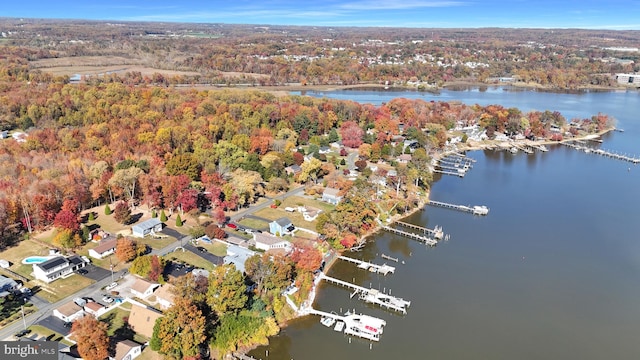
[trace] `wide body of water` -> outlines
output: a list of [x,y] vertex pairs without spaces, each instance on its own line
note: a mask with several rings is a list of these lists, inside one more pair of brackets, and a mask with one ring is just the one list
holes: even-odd
[[[549,152],[530,155],[488,151],[468,152],[477,162],[465,178],[442,176],[433,184],[431,199],[467,205],[487,205],[491,210],[486,218],[429,206],[406,221],[430,227],[440,225],[451,238],[433,249],[399,236],[383,233],[374,236],[368,246],[354,256],[383,263],[382,254],[398,257],[405,264],[396,264],[396,273],[385,277],[359,270],[352,264],[338,261],[328,275],[388,291],[413,302],[405,316],[350,300],[348,290],[328,284],[321,285],[315,308],[339,312],[349,309],[386,319],[387,325],[379,343],[347,337],[321,325],[318,317],[311,316],[295,320],[266,346],[249,353],[258,359],[379,359],[402,358],[455,360],[462,359],[634,359],[640,356],[640,167],[554,145]],[[306,94],[379,104],[395,97],[420,98],[427,100],[457,100],[470,104],[496,104],[528,110],[558,110],[568,118],[590,116],[599,112],[613,115],[625,132],[608,133],[601,148],[640,155],[640,92],[595,92],[580,94],[562,94],[490,88],[485,90],[444,91],[438,95],[412,92],[348,91]]]

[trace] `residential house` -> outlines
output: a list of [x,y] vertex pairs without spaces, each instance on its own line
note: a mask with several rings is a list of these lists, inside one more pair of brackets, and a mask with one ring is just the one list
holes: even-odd
[[36,279],[49,283],[59,278],[71,275],[76,270],[86,266],[86,262],[76,254],[67,258],[59,256],[54,257],[44,262],[32,265],[33,267],[33,273]]
[[322,201],[335,205],[337,205],[342,199],[344,197],[339,195],[340,191],[339,189],[331,188],[332,187],[327,187],[323,192],[322,197]]
[[153,233],[158,232],[162,230],[163,226],[162,222],[157,218],[152,218],[139,223],[132,226],[132,235],[136,237],[144,237],[148,235],[152,235]]
[[143,349],[143,345],[138,343],[131,340],[123,340],[116,343],[115,350],[115,357],[109,357],[109,360],[130,360],[134,359],[140,355]]
[[319,154],[329,154],[327,153],[331,152],[331,148],[328,146],[323,146],[318,149]]
[[256,248],[264,251],[279,250],[281,249],[288,253],[292,250],[292,244],[288,241],[272,235],[263,233],[253,233]]
[[311,207],[300,207],[300,209],[299,209],[302,214],[305,221],[309,221],[310,222],[315,220],[322,211],[322,210]]
[[141,278],[136,278],[133,284],[130,288],[131,293],[135,296],[141,298],[145,298],[151,295],[155,289],[159,287],[159,284],[150,282],[145,280]]
[[175,286],[169,283],[165,283],[156,290],[154,294],[156,301],[159,306],[160,310],[165,310],[172,306],[174,302],[174,296],[175,296],[173,292],[175,288]]
[[239,246],[231,244],[227,246],[227,254],[224,258],[224,264],[234,264],[237,270],[244,273],[245,271],[245,264],[246,260],[255,254],[255,252],[244,247]]
[[412,158],[411,154],[403,154],[397,157],[398,164],[399,163],[406,164],[410,162]]
[[0,132],[0,139],[5,139],[9,137],[8,132],[7,130],[3,130],[1,131]]
[[289,219],[285,217],[272,221],[269,225],[270,233],[274,235],[281,236],[291,234],[295,231],[295,227]]
[[302,171],[301,167],[298,165],[295,164],[287,167],[285,167],[285,171],[287,175],[292,175],[294,176],[298,174]]
[[71,322],[79,318],[83,317],[85,314],[84,308],[72,301],[70,301],[53,310],[53,316],[54,316],[66,322]]
[[19,285],[16,281],[12,279],[2,275],[0,275],[0,297],[4,297],[7,296],[12,292],[18,289]]
[[89,256],[97,259],[101,259],[114,253],[116,248],[117,239],[114,237],[110,237],[100,241],[98,245],[94,248],[89,250]]
[[98,317],[100,316],[106,312],[106,307],[101,304],[93,301],[89,301],[91,302],[87,302],[84,306],[83,309],[86,313],[96,316],[94,317]]
[[132,304],[130,313],[128,319],[128,323],[133,331],[150,339],[153,334],[153,329],[157,319],[163,316],[161,313],[155,310],[135,304]]

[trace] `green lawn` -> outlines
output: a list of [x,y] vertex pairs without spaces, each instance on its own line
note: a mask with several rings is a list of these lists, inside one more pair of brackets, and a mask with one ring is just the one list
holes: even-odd
[[215,266],[210,262],[196,255],[189,251],[184,251],[178,250],[168,254],[164,258],[171,260],[176,260],[179,262],[186,263],[192,265],[197,268],[205,269],[210,271],[214,269]]
[[214,241],[210,244],[208,244],[204,243],[200,245],[204,247],[205,248],[211,253],[217,256],[226,256],[227,254],[227,245],[223,243],[216,241]]
[[177,240],[173,237],[169,236],[166,238],[156,239],[148,237],[147,237],[135,240],[147,245],[153,249],[161,249],[171,244]]
[[267,224],[269,223],[256,219],[250,218],[246,218],[238,222],[239,224],[249,228],[264,230],[268,230],[269,225]]
[[125,310],[119,307],[117,307],[100,316],[99,320],[106,322],[109,326],[107,332],[108,336],[112,337],[120,331],[123,331],[120,329],[127,327],[128,325],[125,320],[130,314],[130,310]]
[[56,302],[87,287],[95,282],[88,278],[75,274],[67,278],[55,280],[54,282],[47,284],[40,284],[40,289],[37,295],[52,303]]

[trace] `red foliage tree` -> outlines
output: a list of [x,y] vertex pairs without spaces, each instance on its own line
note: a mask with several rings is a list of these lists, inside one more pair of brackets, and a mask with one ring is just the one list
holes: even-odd
[[353,148],[358,148],[362,143],[364,132],[358,125],[355,121],[348,121],[343,123],[340,129],[340,133],[342,138],[342,143],[346,146]]
[[153,255],[150,260],[150,270],[148,276],[149,280],[154,281],[158,281],[158,280],[162,275],[162,273],[164,269],[164,267],[162,263],[157,255]]
[[217,207],[211,211],[211,216],[214,221],[218,224],[223,224],[226,220],[226,216],[222,207]]
[[71,230],[73,233],[79,230],[80,221],[79,223],[77,214],[69,210],[64,209],[57,213],[54,221],[54,225],[59,228]]
[[297,165],[301,165],[304,161],[304,156],[302,153],[295,151],[297,152],[293,152],[292,156],[293,156],[294,163]]
[[261,128],[253,130],[250,140],[250,151],[256,153],[260,155],[264,155],[270,148],[273,142],[273,136],[270,130],[265,128]]
[[194,189],[186,189],[180,193],[177,199],[177,203],[181,208],[182,211],[187,212],[197,208],[198,191]]
[[344,246],[346,248],[350,248],[354,246],[357,241],[357,237],[355,234],[349,233],[347,234],[346,234],[340,242],[340,244]]
[[322,254],[317,249],[310,245],[302,244],[296,244],[294,251],[291,255],[291,260],[294,262],[297,269],[311,272],[319,268],[321,264],[322,260]]
[[205,229],[205,233],[208,237],[212,239],[214,238],[218,239],[222,239],[226,238],[227,234],[226,233],[223,229],[218,226],[214,224],[209,224]]

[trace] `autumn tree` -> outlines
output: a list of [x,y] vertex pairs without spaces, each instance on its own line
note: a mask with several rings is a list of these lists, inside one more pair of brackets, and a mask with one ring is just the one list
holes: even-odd
[[92,315],[86,315],[74,321],[71,329],[73,337],[77,343],[77,348],[79,353],[83,359],[92,360],[103,360],[107,358],[109,354],[109,338],[107,334],[108,324],[98,320]]
[[153,329],[153,333],[150,343],[151,349],[174,359],[198,358],[200,354],[200,346],[206,339],[206,333],[207,329],[206,318],[201,311],[192,301],[187,298],[176,297],[175,304],[165,311],[163,316],[157,320]]
[[138,256],[143,254],[147,247],[143,244],[140,244],[136,241],[127,237],[123,237],[117,240],[116,245],[115,255],[120,261],[127,262],[134,260]]
[[311,272],[319,268],[322,262],[322,255],[320,251],[311,245],[304,243],[299,243],[295,245],[293,253],[291,255],[291,259],[295,264],[296,268],[300,270]]
[[272,257],[266,253],[261,255],[257,254],[249,258],[245,263],[245,271],[247,275],[257,286],[258,293],[262,296],[273,290],[278,291],[287,287],[289,283],[292,272],[292,267],[289,261],[285,257],[281,256]]
[[109,185],[116,187],[122,190],[127,196],[129,200],[134,200],[138,182],[138,178],[143,172],[142,170],[136,167],[129,167],[131,168],[117,170],[109,181]]
[[125,225],[130,223],[131,219],[131,211],[129,207],[124,201],[119,201],[116,205],[114,212],[114,219],[118,222]]
[[168,161],[166,165],[167,173],[173,176],[180,175],[184,175],[188,176],[192,180],[199,180],[200,178],[201,167],[196,158],[193,154],[189,153],[185,153],[183,154],[175,155]]
[[213,223],[208,225],[205,229],[205,234],[211,239],[222,239],[226,238],[227,235],[225,231],[217,225]]
[[63,209],[55,215],[54,224],[57,228],[67,229],[73,232],[79,230],[80,222],[78,218],[77,214],[67,209]]
[[360,128],[356,122],[352,121],[347,121],[342,124],[340,129],[340,133],[342,138],[342,143],[346,146],[352,148],[357,148],[363,143],[362,139],[365,132]]
[[53,240],[53,244],[66,249],[70,249],[78,247],[83,244],[83,240],[79,234],[75,233],[68,229],[62,229],[56,234]]
[[170,283],[174,285],[171,292],[178,298],[188,299],[199,307],[202,308],[206,301],[206,296],[209,285],[208,277],[198,275],[194,275],[191,271],[185,275],[173,279]]
[[132,274],[135,274],[148,279],[155,281],[162,281],[161,277],[165,266],[164,260],[160,258],[156,255],[144,255],[136,258],[132,261],[129,270]]
[[213,311],[220,315],[229,312],[235,312],[245,307],[248,298],[246,292],[246,287],[243,274],[232,265],[221,265],[216,267],[210,274],[209,279],[209,286],[207,294],[207,302]]

